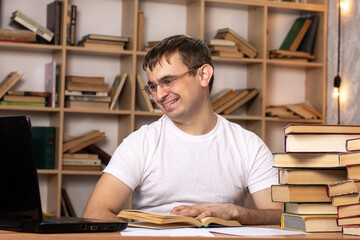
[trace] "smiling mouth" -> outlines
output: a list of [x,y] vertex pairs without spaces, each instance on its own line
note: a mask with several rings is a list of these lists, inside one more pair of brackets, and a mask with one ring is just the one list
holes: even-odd
[[171,101],[163,105],[166,107],[178,101],[178,99],[175,99]]

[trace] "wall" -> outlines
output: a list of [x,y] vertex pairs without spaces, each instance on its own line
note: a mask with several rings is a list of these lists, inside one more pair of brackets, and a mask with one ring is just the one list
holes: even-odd
[[[342,10],[341,15],[341,43],[340,66],[340,75],[342,79],[340,101],[340,114],[341,124],[360,124],[360,115],[358,111],[360,107],[360,82],[358,78],[360,77],[360,50],[360,41],[359,43],[360,30],[358,27],[360,6],[358,0],[347,0],[349,7],[347,10]],[[326,120],[327,124],[337,124],[337,101],[332,97],[333,85],[333,80],[337,73],[338,19],[338,15],[337,0],[328,0],[328,30],[327,75],[327,113]]]

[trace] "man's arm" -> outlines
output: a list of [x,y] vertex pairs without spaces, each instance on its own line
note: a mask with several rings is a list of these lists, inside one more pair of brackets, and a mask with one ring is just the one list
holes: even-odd
[[283,203],[275,203],[271,201],[271,190],[272,189],[268,188],[263,190],[256,192],[252,195],[254,201],[257,209],[252,209],[246,208],[232,204],[213,204],[185,205],[179,206],[174,208],[171,212],[173,214],[196,217],[200,219],[206,217],[212,216],[230,220],[236,220],[242,224],[245,225],[259,224],[264,225],[276,225],[280,224],[281,216],[283,209]]
[[115,177],[110,174],[104,173],[99,180],[94,189],[88,201],[83,213],[83,217],[100,219],[115,220],[119,221],[121,220],[115,216],[120,212],[127,202],[131,194],[132,190],[124,183]]

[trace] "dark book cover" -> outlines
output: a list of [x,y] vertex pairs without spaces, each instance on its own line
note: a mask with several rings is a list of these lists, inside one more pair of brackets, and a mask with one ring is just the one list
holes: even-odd
[[37,169],[55,169],[55,152],[56,132],[56,128],[54,127],[32,127],[32,131],[34,147],[35,156],[37,167]]
[[47,28],[53,32],[54,32],[54,37],[51,43],[55,44],[56,45],[60,45],[61,33],[61,16],[62,2],[58,1],[54,1],[54,2],[48,4],[47,7]]
[[70,27],[70,45],[73,46],[75,45],[76,40],[75,36],[76,30],[76,26],[77,10],[77,6],[75,5],[71,5],[71,10]]
[[102,164],[107,165],[109,162],[111,158],[111,155],[110,155],[102,149],[96,145],[95,144],[91,144],[84,149],[86,152],[98,154],[99,158],[100,159],[101,159]]
[[300,44],[297,50],[299,51],[308,52],[311,54],[314,52],[314,48],[317,32],[318,27],[319,23],[319,17],[318,15],[314,15],[309,18],[313,21],[312,22],[308,30]]
[[303,17],[300,17],[296,19],[292,25],[285,38],[280,47],[280,49],[285,50],[289,50],[290,48],[290,47],[300,31],[305,22],[307,18]]

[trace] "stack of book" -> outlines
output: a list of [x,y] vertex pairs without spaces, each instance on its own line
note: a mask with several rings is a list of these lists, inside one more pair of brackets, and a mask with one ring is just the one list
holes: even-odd
[[274,105],[268,106],[267,106],[265,110],[266,116],[279,118],[304,119],[310,120],[311,119],[322,119],[322,114],[309,104],[307,103],[301,103],[299,104]]
[[129,37],[115,36],[111,35],[93,34],[88,34],[83,37],[81,41],[79,41],[78,46],[82,46],[86,48],[90,48],[100,50],[102,50],[121,51],[125,49],[125,44],[129,41]]
[[26,91],[13,91],[11,90],[7,92],[7,93],[3,98],[3,102],[2,100],[1,105],[16,106],[24,106],[41,107],[45,107],[46,105],[47,100],[50,96],[50,94],[46,92]]
[[215,39],[210,39],[208,42],[209,49],[211,50],[211,54],[214,56],[225,57],[229,57],[242,58],[244,57],[244,53],[240,51],[238,51],[238,47],[237,47],[235,42],[231,40],[222,39],[218,39],[214,38]]
[[215,39],[222,39],[229,40],[235,42],[238,50],[244,54],[244,56],[251,58],[255,58],[257,55],[257,49],[233,30],[229,28],[222,28],[217,31],[217,33],[215,37]]
[[101,170],[101,161],[98,154],[90,153],[84,153],[84,149],[106,138],[105,133],[98,130],[95,130],[80,136],[64,142],[63,147],[63,160],[62,164],[64,170]]
[[355,138],[346,140],[346,150],[352,149],[351,150],[341,155],[341,164],[345,166],[347,174],[345,178],[341,181],[335,182],[328,184],[328,194],[332,200],[332,206],[337,207],[338,219],[338,225],[343,227],[343,233],[346,234],[356,235],[360,235],[360,153],[359,138]]
[[236,110],[243,106],[247,103],[255,98],[258,94],[258,90],[256,89],[252,89],[248,88],[250,89],[236,89],[238,90],[230,89],[224,89],[215,95],[211,98],[211,103],[214,110],[217,114],[225,114],[227,115],[232,113]]
[[17,42],[35,42],[36,40],[36,33],[26,30],[8,29],[0,29],[0,41]]
[[66,76],[66,88],[65,95],[67,96],[66,103],[66,107],[73,108],[93,108],[108,109],[111,99],[108,95],[108,84],[105,83],[104,77],[99,77],[77,76]]
[[315,56],[312,55],[313,53],[317,30],[319,23],[319,15],[315,15],[311,16],[305,16],[297,18],[292,25],[281,45],[279,49],[271,50],[269,58],[292,59],[290,60],[306,61],[315,59]]
[[281,225],[283,229],[299,230],[307,232],[340,231],[343,229],[337,223],[338,216],[336,207],[332,205],[332,199],[328,196],[327,189],[329,184],[346,179],[346,170],[341,161],[342,155],[346,150],[345,143],[347,139],[360,137],[360,126],[333,125],[290,124],[284,129],[285,137],[285,153],[274,153],[275,167],[279,167],[279,185],[272,185],[272,200],[275,202],[284,202],[285,208]]
[[62,166],[63,170],[91,170],[100,171],[101,169],[101,160],[100,160],[98,155],[96,154],[82,153],[72,153],[74,154],[68,153],[64,153],[66,154],[63,154]]
[[10,25],[11,26],[17,29],[26,29],[36,33],[42,39],[46,41],[44,42],[51,42],[54,36],[54,32],[51,31],[42,25],[37,22],[33,19],[22,12],[18,10],[12,13],[12,15]]

